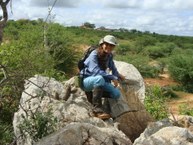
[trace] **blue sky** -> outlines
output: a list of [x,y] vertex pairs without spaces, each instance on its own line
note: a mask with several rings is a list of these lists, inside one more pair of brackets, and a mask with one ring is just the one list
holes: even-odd
[[142,31],[146,31],[155,32],[161,34],[174,35],[189,36],[193,36],[193,0],[98,0],[100,1],[94,0],[16,0],[12,0],[12,9],[13,13],[11,13],[9,5],[9,19],[36,19],[41,18],[45,19],[48,14],[48,10],[54,3],[56,1],[55,5],[52,10],[51,15],[53,21],[63,24],[67,26],[79,26],[86,22],[94,23],[96,27],[103,26],[107,28],[117,28],[136,29]]

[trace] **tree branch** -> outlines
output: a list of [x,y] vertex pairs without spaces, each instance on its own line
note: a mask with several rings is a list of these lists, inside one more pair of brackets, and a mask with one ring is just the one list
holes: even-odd
[[4,66],[0,64],[0,67],[2,70],[4,77],[0,82],[0,84],[4,82],[7,78],[6,71]]

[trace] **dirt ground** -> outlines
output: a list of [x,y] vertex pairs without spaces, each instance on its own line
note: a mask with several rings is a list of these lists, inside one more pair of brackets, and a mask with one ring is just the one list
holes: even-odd
[[[175,115],[179,114],[179,106],[183,104],[186,104],[192,107],[193,107],[193,94],[182,92],[176,92],[176,94],[180,97],[178,98],[171,99],[167,102],[169,109],[169,111],[173,114],[177,114]],[[166,86],[178,84],[170,78],[169,75],[165,74],[163,75],[161,75],[160,78],[150,78],[144,79],[145,85],[151,86],[152,85],[159,85],[163,87],[164,86]]]

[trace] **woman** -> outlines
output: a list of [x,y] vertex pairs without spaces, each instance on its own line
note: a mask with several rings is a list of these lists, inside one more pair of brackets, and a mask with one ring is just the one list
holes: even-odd
[[124,80],[125,78],[118,72],[116,67],[113,61],[113,57],[112,52],[116,45],[117,45],[117,41],[115,37],[111,35],[106,35],[104,38],[99,41],[99,46],[96,50],[92,51],[90,55],[88,57],[84,62],[85,68],[79,73],[84,77],[83,81],[84,91],[88,92],[92,91],[93,95],[92,102],[95,107],[95,111],[94,112],[101,115],[107,115],[102,109],[102,105],[101,98],[104,94],[104,92],[107,92],[111,98],[116,99],[120,98],[120,90],[117,88],[119,79],[120,80]]

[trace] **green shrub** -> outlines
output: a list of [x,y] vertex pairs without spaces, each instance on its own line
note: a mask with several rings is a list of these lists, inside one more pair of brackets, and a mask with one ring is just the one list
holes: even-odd
[[161,70],[161,69],[158,68],[153,66],[150,66],[149,63],[150,60],[148,56],[144,56],[139,54],[128,54],[127,52],[127,55],[116,55],[115,59],[121,61],[128,62],[126,63],[132,64],[136,67],[143,77],[157,77]]
[[187,53],[176,54],[171,57],[169,63],[169,71],[171,75],[172,78],[182,84],[185,89],[189,92],[193,92],[193,64],[192,66],[193,58],[193,51],[188,51],[188,55]]
[[179,106],[179,113],[183,115],[186,115],[193,116],[193,107],[191,107],[191,104],[183,104]]
[[156,38],[149,35],[143,35],[145,36],[137,37],[136,40],[136,47],[139,47],[143,48],[149,45],[156,45],[154,44],[158,41],[157,40]]
[[157,120],[164,119],[162,118],[167,118],[168,116],[168,110],[166,104],[166,100],[165,95],[164,97],[161,89],[159,86],[152,86],[154,87],[149,87],[146,92],[145,102],[144,102],[146,110]]
[[178,98],[179,97],[174,91],[173,86],[166,86],[161,88],[163,96],[166,98],[170,98],[168,99],[173,98]]
[[130,51],[130,47],[132,47],[128,44],[120,44],[116,49],[116,53],[119,55],[126,55],[128,51],[129,52]]
[[[11,143],[12,142],[14,138],[14,134],[13,130],[12,121],[13,115],[16,110],[18,106],[17,104],[18,104],[15,99],[9,96],[2,96],[4,97],[0,97],[0,144],[3,145],[9,143]],[[0,92],[3,93],[5,92]],[[6,91],[5,89],[4,91]]]
[[11,124],[8,122],[4,122],[0,121],[0,144],[2,145],[6,145],[7,143],[11,143],[12,142],[14,138],[14,134],[12,124]]
[[155,45],[151,46],[147,46],[143,51],[147,56],[148,54],[151,58],[155,59],[163,57],[167,57],[171,54],[172,50],[176,48],[177,46],[173,43],[156,43]]
[[26,136],[30,135],[30,136],[34,142],[36,142],[43,137],[48,135],[55,131],[56,129],[57,124],[57,120],[53,115],[51,111],[51,109],[49,109],[48,112],[39,112],[33,113],[33,118],[29,119],[28,118],[23,116],[23,122],[18,126],[21,132],[22,136],[22,137],[26,138]]
[[66,30],[63,26],[56,24],[50,24],[49,27],[47,34],[48,47],[49,51],[55,62],[55,64],[54,68],[58,70],[68,74],[72,74],[73,70],[74,70],[74,66],[76,66],[78,58],[78,54],[75,48],[76,48],[73,44],[73,39],[69,36],[66,34],[65,30]]

